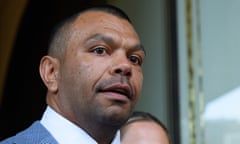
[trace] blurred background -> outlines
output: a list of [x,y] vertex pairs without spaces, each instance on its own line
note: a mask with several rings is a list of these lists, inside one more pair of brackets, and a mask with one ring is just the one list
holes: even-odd
[[0,140],[10,136],[26,128],[34,121],[41,118],[42,114],[46,107],[45,100],[46,89],[40,78],[38,68],[41,57],[46,54],[48,46],[48,41],[51,30],[61,20],[75,13],[80,9],[85,6],[93,4],[111,4],[119,7],[125,11],[130,17],[138,33],[147,52],[146,60],[143,66],[144,80],[143,91],[136,109],[153,113],[166,125],[170,132],[171,138],[174,144],[235,144],[240,142],[240,107],[238,104],[240,101],[240,40],[240,8],[240,1],[235,0],[142,0],[42,0],[0,0]]

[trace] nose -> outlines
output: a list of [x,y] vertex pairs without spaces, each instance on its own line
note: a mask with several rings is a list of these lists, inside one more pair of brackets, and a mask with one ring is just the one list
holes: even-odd
[[114,75],[118,74],[119,75],[129,77],[132,75],[132,70],[131,65],[128,60],[124,60],[124,61],[119,59],[115,61],[118,61],[112,66],[111,70],[111,74]]

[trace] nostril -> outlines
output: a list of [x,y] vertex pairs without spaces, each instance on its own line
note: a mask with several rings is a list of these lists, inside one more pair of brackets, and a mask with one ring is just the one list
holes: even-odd
[[125,63],[121,62],[122,63],[115,64],[115,65],[111,67],[110,73],[113,75],[117,74],[118,75],[130,77],[132,74],[132,68],[130,64],[129,63]]
[[115,69],[115,73],[118,74],[127,76],[131,76],[131,71],[129,70],[122,70],[120,67],[119,69]]
[[131,72],[129,71],[125,74],[127,77],[131,76]]
[[115,73],[120,74],[118,73],[122,73],[122,70],[121,69],[117,69],[116,68]]

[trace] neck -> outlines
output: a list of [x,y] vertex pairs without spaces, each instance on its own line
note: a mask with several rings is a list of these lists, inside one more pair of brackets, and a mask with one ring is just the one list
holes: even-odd
[[94,138],[97,142],[99,144],[110,144],[113,140],[115,137],[117,133],[117,130],[120,128],[116,127],[102,126],[95,126],[97,125],[93,126],[93,125],[85,129],[90,136]]

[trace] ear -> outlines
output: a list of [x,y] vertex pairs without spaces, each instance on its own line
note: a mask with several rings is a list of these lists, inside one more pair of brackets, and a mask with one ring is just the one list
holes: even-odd
[[50,56],[44,56],[41,60],[39,68],[40,75],[44,83],[48,89],[48,91],[50,91],[54,93],[55,92],[58,90],[58,77],[60,65],[58,59],[54,58]]

